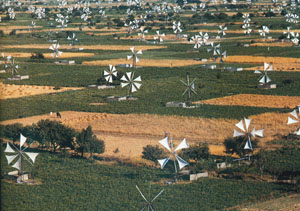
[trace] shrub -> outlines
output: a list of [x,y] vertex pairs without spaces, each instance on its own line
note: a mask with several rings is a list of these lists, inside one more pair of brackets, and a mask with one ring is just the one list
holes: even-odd
[[44,59],[45,58],[43,54],[41,53],[35,52],[34,54],[33,52],[30,58],[33,59]]
[[156,166],[158,162],[157,160],[163,157],[164,153],[164,151],[156,145],[157,146],[148,145],[144,147],[143,146],[142,158],[155,162]]
[[[246,136],[240,136],[238,137],[232,138],[232,137],[225,139],[223,143],[226,149],[226,153],[232,154],[236,154],[240,156],[241,157],[248,153],[249,151],[250,150],[245,150],[244,147],[248,139],[248,137]],[[251,140],[253,149],[257,147],[257,140]]]

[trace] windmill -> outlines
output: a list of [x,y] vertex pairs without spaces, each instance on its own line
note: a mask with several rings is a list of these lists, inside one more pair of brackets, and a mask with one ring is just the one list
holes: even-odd
[[199,35],[195,35],[191,37],[190,42],[194,44],[194,49],[198,49],[199,48],[203,45],[203,41],[201,39]]
[[259,78],[259,82],[264,85],[270,82],[271,82],[271,80],[269,76],[268,77],[267,72],[272,71],[273,71],[273,66],[271,64],[265,63],[264,64],[264,68],[263,72],[262,72],[258,70],[257,69],[254,73],[258,74],[262,74],[263,75]]
[[175,171],[175,182],[176,180],[177,169],[176,160],[177,160],[179,167],[179,169],[181,169],[190,163],[187,162],[177,155],[177,151],[190,147],[187,145],[185,137],[182,142],[174,149],[173,146],[172,137],[171,139],[171,143],[169,146],[169,138],[167,135],[166,137],[158,142],[162,145],[169,151],[170,155],[170,156],[164,159],[159,159],[158,162],[160,163],[162,170],[171,158],[172,159],[173,159]]
[[[263,129],[259,130],[256,130],[254,127],[250,133],[249,127],[251,122],[251,119],[244,118],[244,119],[239,122],[236,124],[235,125],[243,132],[240,132],[235,129],[234,128],[234,132],[233,137],[245,136],[247,139],[246,143],[244,147],[245,150],[249,150],[253,151],[253,149],[251,141],[251,136],[255,138],[256,136],[263,137]],[[250,157],[249,158],[250,160]]]
[[[297,113],[297,109],[295,109],[289,114],[293,117],[288,117],[288,121],[287,123],[288,125],[298,123],[300,122],[300,106],[298,106],[298,111]],[[298,131],[295,132],[296,135],[300,136],[300,129],[299,127]]]
[[110,64],[109,66],[109,70],[108,71],[104,70],[104,75],[105,79],[107,82],[112,83],[113,81],[113,76],[117,77],[117,71],[115,67],[116,66],[114,66]]
[[72,33],[72,35],[67,37],[68,40],[70,40],[70,44],[68,45],[73,46],[74,46],[76,41],[77,43],[78,41],[77,37],[76,39],[76,34],[74,33]]
[[149,193],[148,200],[140,190],[138,186],[136,184],[136,188],[144,200],[145,200],[146,204],[141,210],[142,211],[146,209],[149,211],[153,211],[155,210],[153,202],[164,192],[164,189],[162,189],[150,202],[151,195],[150,197],[151,184],[150,182]]
[[268,33],[269,35],[269,28],[266,26],[262,26],[262,29],[259,29],[259,33],[261,37],[262,35],[265,39]]
[[173,23],[173,30],[177,37],[178,35],[178,34],[182,32],[181,26],[181,22],[179,20],[176,24],[175,20]]
[[148,33],[148,30],[145,30],[145,27],[141,27],[140,30],[142,32],[138,33],[138,36],[141,36],[143,41],[144,39],[145,41],[145,34]]
[[131,96],[133,92],[136,92],[139,88],[140,90],[141,85],[142,85],[141,83],[142,79],[141,81],[141,76],[139,76],[136,78],[134,78],[134,72],[127,72],[125,76],[124,74],[121,79],[121,80],[125,82],[121,82],[121,86],[122,88],[128,85],[129,85],[129,96]]
[[5,68],[6,72],[10,72],[12,75],[14,79],[15,77],[18,73],[19,65],[15,63],[15,58],[11,57],[12,56],[7,56],[7,62],[5,64]]
[[158,31],[156,31],[157,36],[154,36],[154,40],[158,41],[156,42],[158,43],[162,43],[163,41],[162,37],[165,37],[165,33],[160,34],[160,32]]
[[250,27],[250,20],[251,22],[250,15],[247,13],[242,16],[244,20],[243,19],[244,25],[243,23],[242,27],[244,30],[244,34],[249,35],[251,35],[249,34],[253,31],[252,30]]
[[58,58],[63,52],[59,51],[60,46],[59,43],[55,43],[53,44],[48,48],[54,52],[50,54],[53,56],[52,57]]
[[195,90],[195,85],[194,83],[196,79],[194,79],[191,81],[190,82],[189,74],[187,74],[187,81],[185,82],[181,80],[180,80],[186,87],[186,88],[182,95],[183,97],[186,93],[187,95],[187,102],[188,106],[191,106],[192,102],[191,103],[191,98],[192,94],[197,94]]
[[127,56],[127,60],[131,60],[132,58],[133,64],[132,62],[132,67],[136,67],[136,63],[140,62],[139,61],[138,57],[137,56],[137,55],[141,55],[142,54],[142,50],[135,51],[135,49],[136,48],[132,47],[130,49],[132,53],[132,55]]
[[218,34],[222,35],[220,36],[222,37],[226,35],[226,32],[224,32],[228,29],[226,28],[228,27],[220,25],[219,27]]
[[[29,147],[23,147],[24,143],[26,142],[27,138],[21,134],[20,135],[20,144],[19,148],[13,145],[14,149],[12,148],[11,147],[9,143],[7,142],[6,148],[4,152],[8,154],[5,155],[9,165],[13,163],[12,167],[17,169],[18,171],[18,175],[22,175],[23,174],[23,170],[22,165],[24,160],[26,160],[29,164],[33,166],[33,165],[38,154],[38,153],[29,152],[25,152],[25,150]],[[17,160],[15,163],[14,161],[17,159]]]

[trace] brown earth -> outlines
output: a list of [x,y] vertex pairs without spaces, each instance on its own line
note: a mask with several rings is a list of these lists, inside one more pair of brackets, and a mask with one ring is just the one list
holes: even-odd
[[[82,57],[90,57],[96,55],[93,53],[77,53],[67,52],[63,52],[61,56],[59,56],[60,60],[61,58],[65,58]],[[31,53],[17,52],[12,52],[10,53],[8,52],[5,54],[10,55],[14,57],[26,57],[28,58],[32,56],[32,54]],[[51,54],[52,53],[43,53],[44,57],[47,58],[53,58]]]
[[[204,62],[193,60],[180,60],[168,59],[164,60],[148,59],[140,59],[140,62],[136,64],[138,65],[136,66],[161,67],[178,67],[203,64],[206,62]],[[87,65],[95,65],[106,66],[110,64],[114,65],[123,64],[133,64],[131,63],[133,62],[126,59],[112,59],[108,60],[102,60],[90,61],[86,61],[82,62],[82,64]]]
[[1,81],[0,84],[0,88],[1,92],[0,99],[7,99],[23,97],[35,95],[45,94],[61,92],[72,90],[79,90],[84,88],[68,87],[60,87],[60,89],[59,90],[55,90],[53,86],[45,86],[25,85],[21,85],[7,84],[3,84]]
[[[109,156],[123,158],[141,157],[143,147],[149,144],[154,145],[159,145],[158,141],[164,137],[164,132],[167,131],[173,138],[176,146],[185,137],[189,144],[206,143],[210,144],[210,149],[213,154],[224,154],[223,142],[225,138],[232,136],[235,125],[239,120],[229,119],[222,119],[173,116],[165,116],[145,114],[130,114],[122,115],[118,114],[96,113],[68,111],[60,112],[62,117],[60,120],[50,114],[4,121],[0,123],[5,125],[6,124],[20,123],[24,125],[30,125],[37,122],[42,119],[47,119],[58,120],[65,124],[78,130],[85,128],[89,125],[93,126],[93,130],[99,138],[104,140],[106,148],[104,156]],[[279,135],[285,135],[297,129],[297,125],[287,126],[287,120],[288,114],[282,113],[267,113],[255,116],[249,116],[252,120],[251,125],[258,129],[264,129],[265,138],[260,139],[262,147],[266,142],[275,138]],[[113,152],[118,149],[118,153]]]
[[300,105],[300,97],[298,96],[283,96],[267,95],[245,94],[239,94],[237,95],[229,96],[218,98],[213,98],[213,99],[198,101],[194,103],[198,104],[202,104],[223,105],[228,105],[247,106],[261,107],[278,108],[288,108],[292,109],[296,107],[298,105]]

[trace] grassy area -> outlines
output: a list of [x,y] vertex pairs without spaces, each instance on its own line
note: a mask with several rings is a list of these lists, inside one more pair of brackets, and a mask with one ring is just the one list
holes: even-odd
[[[18,209],[19,210],[129,210],[140,210],[143,206],[143,201],[135,187],[137,184],[147,196],[149,181],[156,182],[152,186],[151,193],[153,198],[161,189],[165,189],[164,193],[156,201],[155,207],[159,210],[220,210],[240,204],[246,204],[281,196],[293,188],[287,185],[281,185],[258,182],[211,179],[205,179],[190,183],[171,185],[162,185],[157,181],[170,179],[172,175],[171,171],[167,169],[163,170],[140,167],[135,167],[115,165],[111,166],[103,164],[97,164],[83,159],[75,158],[64,158],[58,155],[45,152],[41,152],[38,157],[33,171],[36,180],[41,181],[42,185],[20,185],[14,184],[1,180],[1,195],[2,199],[1,208],[4,210]],[[8,171],[3,153],[1,158],[2,174]]]

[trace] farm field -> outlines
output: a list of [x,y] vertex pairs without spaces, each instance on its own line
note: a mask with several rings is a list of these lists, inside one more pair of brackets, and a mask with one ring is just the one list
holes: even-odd
[[[156,210],[298,210],[300,186],[300,60],[299,25],[300,5],[298,1],[218,1],[171,0],[161,1],[151,0],[27,1],[3,1],[0,17],[0,124],[1,156],[1,210],[141,210],[146,203],[135,186],[138,185],[147,198],[153,198],[164,188],[164,192],[153,202]],[[11,153],[18,149],[39,153],[36,158],[24,153],[20,163]],[[25,173],[29,173],[29,185],[20,176]],[[17,176],[10,175],[12,170],[17,170]],[[28,138],[24,143],[21,134]],[[148,196],[150,182],[152,188]]]

